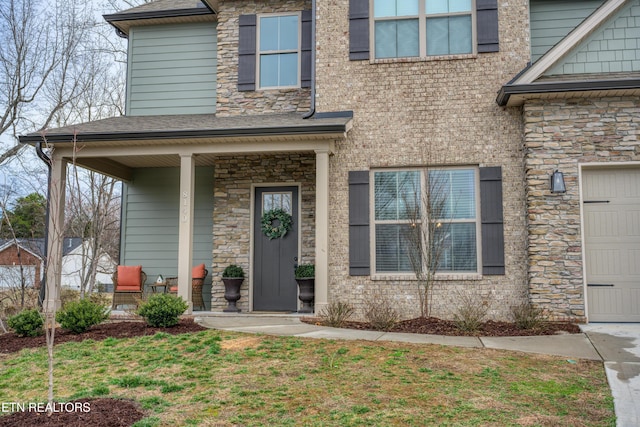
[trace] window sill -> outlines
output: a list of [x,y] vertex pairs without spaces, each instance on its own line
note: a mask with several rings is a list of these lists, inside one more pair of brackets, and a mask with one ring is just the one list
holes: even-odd
[[[435,281],[478,281],[484,279],[481,273],[440,273],[435,275]],[[417,281],[416,277],[413,273],[399,274],[378,274],[376,273],[371,275],[371,281]]]
[[422,57],[391,58],[382,58],[369,60],[371,64],[384,64],[407,63],[425,62],[440,61],[458,60],[473,59],[477,59],[479,54],[473,53],[471,54],[445,55]]

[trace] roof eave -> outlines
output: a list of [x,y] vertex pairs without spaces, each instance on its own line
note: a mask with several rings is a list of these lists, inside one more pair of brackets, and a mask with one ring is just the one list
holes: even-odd
[[520,95],[554,93],[588,92],[597,91],[623,90],[636,89],[640,89],[640,78],[635,78],[631,79],[601,80],[591,80],[579,81],[520,84],[509,84],[502,86],[495,101],[501,106],[517,106],[522,103],[510,103],[510,99],[512,95]]
[[207,7],[179,9],[140,12],[107,14],[102,16],[105,20],[123,34],[128,35],[128,25],[122,25],[121,23],[136,21],[143,21],[155,19],[167,19],[182,17],[190,17],[217,14],[216,9],[211,9],[207,3]]

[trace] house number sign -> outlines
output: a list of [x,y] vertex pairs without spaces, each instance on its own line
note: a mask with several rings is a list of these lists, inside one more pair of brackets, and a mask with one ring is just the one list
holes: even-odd
[[182,223],[186,223],[188,219],[189,211],[189,194],[187,191],[183,191],[182,196],[181,218]]

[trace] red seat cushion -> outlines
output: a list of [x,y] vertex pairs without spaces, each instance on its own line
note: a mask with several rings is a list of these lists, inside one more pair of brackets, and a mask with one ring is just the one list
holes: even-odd
[[201,279],[205,277],[205,264],[203,263],[192,268],[192,278],[199,279]]
[[137,291],[141,289],[141,276],[142,266],[118,266],[117,275],[117,281],[116,290],[124,290]]
[[171,286],[169,289],[170,292],[177,292],[178,288],[177,286]]

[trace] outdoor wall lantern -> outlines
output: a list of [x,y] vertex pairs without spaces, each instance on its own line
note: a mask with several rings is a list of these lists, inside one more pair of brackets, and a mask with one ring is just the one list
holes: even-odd
[[551,182],[550,184],[552,193],[566,193],[566,188],[563,173],[557,170],[551,175]]

